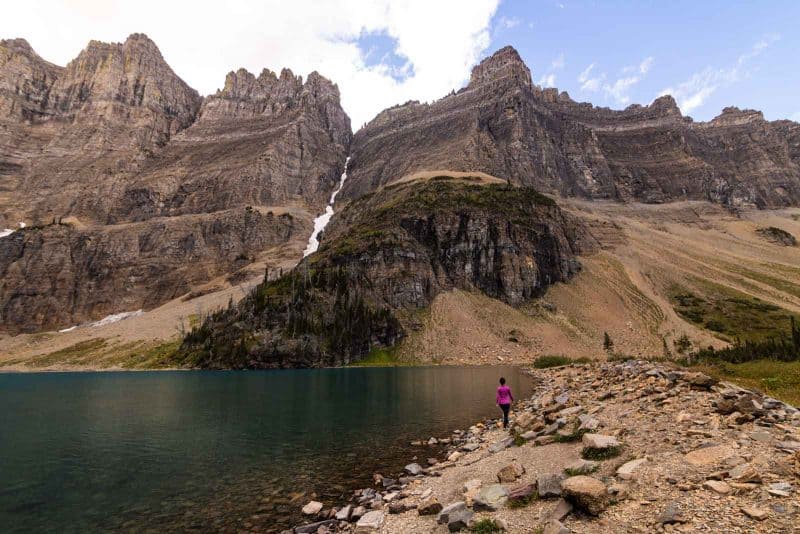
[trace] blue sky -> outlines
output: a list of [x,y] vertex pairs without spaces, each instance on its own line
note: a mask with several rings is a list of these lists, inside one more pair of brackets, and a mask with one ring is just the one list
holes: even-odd
[[[618,109],[633,103],[647,104],[665,91],[674,94],[685,113],[698,120],[710,120],[726,106],[760,109],[770,120],[788,118],[800,121],[800,1],[768,2],[706,1],[652,2],[594,1],[538,1],[507,0],[500,2],[491,20],[489,46],[480,55],[485,56],[507,44],[515,46],[531,70],[536,84],[567,90],[573,99]],[[392,51],[393,41],[384,34],[363,35],[358,44],[374,62],[384,61],[400,71],[404,60]]]
[[278,72],[285,66],[304,76],[315,69],[339,85],[342,104],[357,129],[384,108],[411,100],[432,101],[468,83],[471,68],[484,57],[509,43],[519,50],[538,83],[568,91],[573,99],[621,109],[632,103],[646,104],[668,89],[686,114],[703,121],[714,117],[727,105],[763,110],[768,119],[790,118],[800,121],[800,0],[763,2],[745,1],[713,1],[421,0],[227,0],[222,4],[213,0],[30,0],[5,3],[0,20],[0,38],[25,37],[43,58],[64,66],[92,39],[121,43],[130,33],[141,32],[151,36],[174,71],[203,94],[211,94],[224,85],[226,72],[242,67],[258,74],[264,67]]

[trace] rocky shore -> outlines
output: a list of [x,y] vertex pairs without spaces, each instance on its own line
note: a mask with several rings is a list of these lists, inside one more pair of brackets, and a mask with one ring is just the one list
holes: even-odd
[[302,510],[310,522],[288,531],[296,534],[343,532],[368,533],[452,532],[456,531],[565,534],[571,532],[797,532],[800,516],[800,410],[759,393],[661,363],[630,361],[536,370],[537,387],[532,397],[515,405],[511,431],[502,430],[495,419],[479,422],[465,431],[457,430],[450,436],[417,442],[420,452],[398,477],[374,474],[375,486],[355,491],[349,503],[334,507],[317,502],[306,503]]

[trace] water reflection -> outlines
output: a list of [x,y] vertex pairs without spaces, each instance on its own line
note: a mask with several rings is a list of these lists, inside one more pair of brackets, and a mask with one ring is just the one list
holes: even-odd
[[0,524],[21,531],[95,531],[113,529],[190,529],[231,531],[244,527],[277,532],[296,521],[300,502],[312,493],[330,504],[355,488],[370,485],[372,471],[395,472],[420,450],[409,447],[410,440],[446,435],[483,417],[496,415],[493,388],[502,373],[518,395],[529,389],[529,382],[514,368],[374,368],[238,372],[0,374]]

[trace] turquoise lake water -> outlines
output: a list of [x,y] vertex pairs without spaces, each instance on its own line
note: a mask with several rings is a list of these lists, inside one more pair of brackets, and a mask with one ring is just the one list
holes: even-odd
[[372,485],[372,473],[396,474],[417,454],[422,462],[437,450],[410,446],[411,440],[444,437],[483,418],[499,416],[493,398],[498,377],[504,375],[518,396],[530,391],[530,380],[515,368],[485,367],[402,367],[232,372],[131,372],[0,374],[0,529],[4,532],[67,532],[195,530],[201,532],[251,529],[275,533],[299,521],[299,508],[313,496],[330,506],[347,497],[353,489]]

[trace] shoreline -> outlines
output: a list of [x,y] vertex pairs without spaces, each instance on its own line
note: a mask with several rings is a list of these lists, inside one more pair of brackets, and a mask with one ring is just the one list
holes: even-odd
[[[375,474],[376,486],[357,490],[348,501],[321,511],[327,515],[283,533],[346,532],[391,534],[409,532],[443,532],[464,530],[479,521],[503,529],[484,532],[618,532],[624,530],[678,530],[737,531],[743,523],[756,532],[784,531],[800,519],[800,410],[750,390],[662,363],[636,360],[524,371],[534,377],[534,395],[514,404],[511,433],[496,428],[499,418],[488,418],[465,430],[454,430],[443,453],[446,459],[422,468],[428,448],[423,444],[402,475],[390,480]],[[587,436],[599,435],[618,443],[619,451],[607,459],[585,460]],[[578,479],[592,478],[603,490],[594,496],[603,508],[592,509],[590,498],[571,487]],[[728,486],[732,503],[716,503],[717,490]],[[569,469],[594,464],[583,476]],[[769,508],[759,490],[778,503]],[[745,465],[752,480],[738,476]],[[458,514],[447,516],[457,502]],[[465,519],[462,524],[450,521],[457,516]],[[578,424],[587,426],[584,432],[576,431]],[[776,462],[786,463],[785,468],[774,468]],[[715,475],[720,466],[728,470]]]

